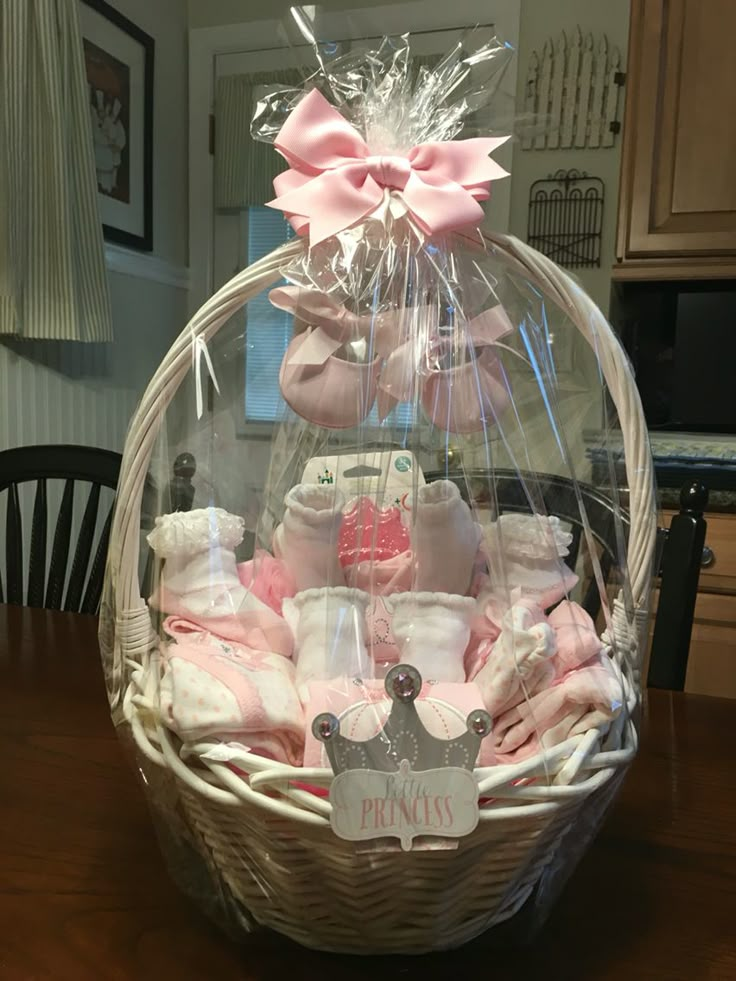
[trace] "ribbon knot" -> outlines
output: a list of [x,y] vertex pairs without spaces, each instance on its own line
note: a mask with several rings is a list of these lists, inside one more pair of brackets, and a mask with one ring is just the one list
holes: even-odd
[[386,188],[400,190],[405,188],[411,174],[411,165],[408,159],[404,157],[391,155],[392,156],[371,155],[365,159],[369,174],[378,185]]
[[478,138],[459,141],[429,142],[415,146],[405,155],[373,155],[362,137],[315,88],[307,94],[291,113],[275,140],[275,147],[289,163],[290,169],[274,178],[277,197],[266,205],[283,211],[298,234],[309,234],[310,244],[314,245],[354,225],[378,209],[387,187],[397,192],[417,226],[426,234],[438,234],[480,223],[484,217],[480,202],[488,199],[492,181],[509,175],[488,155],[510,137]]

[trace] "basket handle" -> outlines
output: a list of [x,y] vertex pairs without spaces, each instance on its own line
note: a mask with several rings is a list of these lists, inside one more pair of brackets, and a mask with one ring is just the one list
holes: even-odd
[[[197,338],[209,341],[225,322],[251,298],[280,278],[283,265],[307,248],[303,240],[295,239],[236,275],[201,307],[171,347],[151,381],[132,420],[124,450],[109,549],[108,568],[115,577],[119,616],[126,617],[147,609],[138,580],[139,541],[142,495],[150,460],[165,412],[191,365],[191,343]],[[646,425],[639,395],[623,349],[597,306],[567,274],[547,258],[515,238],[497,234],[485,234],[488,243],[566,312],[597,354],[621,424],[629,490],[630,532],[628,558],[634,604],[639,608],[648,594],[656,536],[653,472]]]

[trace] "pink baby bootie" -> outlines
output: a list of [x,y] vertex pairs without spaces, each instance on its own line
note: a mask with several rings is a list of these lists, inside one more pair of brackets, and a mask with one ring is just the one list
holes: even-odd
[[371,333],[372,317],[353,314],[327,294],[314,290],[284,285],[269,292],[270,303],[292,314],[296,323],[302,323],[307,329],[296,333],[289,345],[282,362],[279,377],[280,388],[285,401],[302,418],[326,428],[342,429],[355,427],[369,414],[376,397],[381,360],[378,356],[366,362],[359,356],[366,348],[365,337]]

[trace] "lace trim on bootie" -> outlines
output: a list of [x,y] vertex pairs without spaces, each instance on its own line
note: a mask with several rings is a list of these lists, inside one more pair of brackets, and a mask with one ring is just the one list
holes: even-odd
[[147,537],[148,543],[160,557],[167,558],[176,555],[193,555],[215,547],[233,550],[243,541],[244,521],[240,516],[234,515],[220,508],[210,507],[188,512],[176,512],[157,517],[153,531]]

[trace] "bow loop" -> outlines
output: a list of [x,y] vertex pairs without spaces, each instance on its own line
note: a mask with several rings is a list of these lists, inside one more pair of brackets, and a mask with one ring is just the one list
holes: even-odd
[[508,137],[425,143],[412,148],[406,156],[371,154],[363,138],[316,89],[308,93],[293,111],[279,133],[274,145],[290,165],[290,169],[273,180],[277,197],[266,206],[283,210],[298,234],[309,234],[311,245],[315,245],[355,224],[377,210],[382,203],[386,192],[400,195],[410,215],[420,229],[429,234],[437,234],[479,223],[484,216],[479,201],[488,199],[490,182],[508,175],[488,154],[506,141]]
[[291,166],[313,176],[321,172],[333,169],[351,159],[360,159],[368,156],[368,148],[356,130],[321,94],[318,90],[314,89],[305,96],[289,116],[280,131],[274,144]]
[[489,157],[489,153],[506,143],[510,136],[496,138],[474,138],[461,141],[431,142],[419,145],[411,150],[408,158],[413,169],[418,172],[430,172],[438,177],[457,183],[466,188],[508,176],[508,172]]

